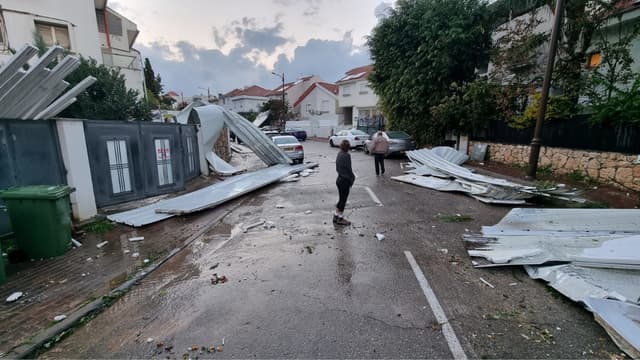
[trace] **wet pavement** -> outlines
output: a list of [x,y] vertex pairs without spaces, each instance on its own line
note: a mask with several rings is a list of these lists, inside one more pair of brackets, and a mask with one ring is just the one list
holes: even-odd
[[[334,160],[337,150],[324,143],[309,141],[304,143],[307,160],[320,163],[319,171],[296,182],[276,184],[248,195],[220,223],[141,282],[102,313],[41,356],[47,358],[184,358],[293,358],[451,358],[449,345],[404,253],[410,251],[427,278],[468,358],[601,358],[620,353],[588,312],[527,277],[521,268],[482,270],[472,268],[461,241],[462,234],[479,231],[481,225],[494,225],[511,208],[486,205],[463,195],[432,191],[389,180],[390,176],[402,174],[401,159],[387,159],[387,174],[376,178],[373,168],[373,158],[358,151],[352,153],[354,169],[358,177],[348,200],[346,214],[353,223],[350,227],[333,226],[331,217],[337,197]],[[259,226],[243,232],[246,226],[261,220],[274,223],[274,228]],[[471,219],[464,222],[446,222],[447,217],[460,214]],[[204,223],[215,210],[199,214]],[[223,346],[223,352],[209,353],[211,347]],[[383,232],[385,239],[379,242],[374,234]],[[491,283],[495,288],[486,287],[479,277]],[[211,281],[225,276],[228,281]],[[180,231],[167,231],[180,237]]]

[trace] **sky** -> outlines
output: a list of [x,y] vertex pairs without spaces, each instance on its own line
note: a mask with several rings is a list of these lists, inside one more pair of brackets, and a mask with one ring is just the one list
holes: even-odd
[[109,0],[107,5],[137,24],[140,33],[134,46],[142,53],[143,58],[148,57],[156,74],[160,73],[165,92],[174,91],[185,95],[207,94],[207,89],[213,95],[256,84],[269,89],[277,88],[281,80],[271,72],[284,73],[286,83],[307,75],[316,75],[328,82],[335,82],[349,69],[371,63],[366,38],[378,21],[391,8],[391,1],[377,0],[132,0]]

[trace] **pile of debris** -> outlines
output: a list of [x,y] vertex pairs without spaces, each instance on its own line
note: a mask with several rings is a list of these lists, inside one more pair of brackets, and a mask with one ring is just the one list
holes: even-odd
[[544,188],[524,185],[502,179],[495,178],[474,173],[470,170],[461,166],[468,158],[468,156],[449,147],[436,147],[431,150],[425,149],[410,151],[406,153],[411,162],[408,164],[414,169],[406,171],[407,175],[391,177],[395,180],[440,191],[450,191],[463,192],[485,203],[518,205],[525,204],[527,199],[537,196],[551,197],[581,202],[585,201],[578,197],[579,193],[574,189],[567,189],[560,187]]
[[39,120],[44,120],[54,117],[76,101],[76,97],[97,80],[92,76],[87,77],[70,90],[60,96],[69,85],[64,79],[80,65],[80,60],[72,56],[66,56],[51,68],[48,67],[63,54],[64,48],[57,46],[53,46],[41,57],[31,63],[31,59],[38,54],[38,49],[31,45],[25,45],[0,68],[0,118],[6,119]]
[[574,301],[584,304],[588,310],[594,313],[595,318],[605,329],[619,347],[633,358],[640,359],[640,210],[634,209],[529,209],[515,208],[496,225],[482,228],[482,234],[465,236],[465,241],[469,247],[468,254],[475,259],[473,263],[475,267],[490,267],[523,265],[531,278],[546,280],[550,286]]

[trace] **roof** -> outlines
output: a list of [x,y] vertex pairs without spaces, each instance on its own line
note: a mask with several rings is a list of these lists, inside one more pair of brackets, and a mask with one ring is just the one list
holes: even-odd
[[298,98],[293,105],[293,107],[295,107],[301,103],[309,94],[311,94],[316,87],[321,87],[335,95],[339,94],[338,93],[338,86],[335,84],[328,83],[322,82],[318,82],[314,83]]
[[373,71],[373,65],[372,64],[363,66],[352,69],[346,72],[344,77],[337,81],[336,83],[340,83],[368,78],[369,74]]
[[[268,92],[266,96],[277,95],[281,95],[283,91],[283,87],[282,85]],[[295,85],[294,81],[289,83],[285,83],[284,86],[284,90],[285,92]]]
[[165,92],[164,96],[177,97],[179,96],[179,94],[173,91],[170,91],[166,93]]
[[243,89],[235,89],[223,95],[226,97],[253,96],[258,97],[266,97],[270,91],[254,84],[253,86],[247,87]]

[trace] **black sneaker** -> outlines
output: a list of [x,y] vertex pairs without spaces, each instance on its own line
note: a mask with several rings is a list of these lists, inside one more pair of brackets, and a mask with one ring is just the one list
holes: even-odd
[[342,218],[338,218],[338,220],[334,222],[336,223],[334,224],[341,225],[351,225],[351,222],[346,219]]
[[333,223],[336,224],[339,218],[338,216],[334,214],[333,217]]

